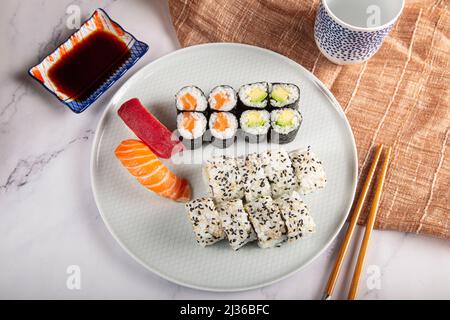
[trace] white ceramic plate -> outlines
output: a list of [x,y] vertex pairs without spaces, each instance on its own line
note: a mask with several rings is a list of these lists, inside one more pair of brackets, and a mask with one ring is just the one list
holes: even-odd
[[[195,46],[180,50],[163,57],[144,67],[125,83],[115,95],[104,113],[97,130],[92,152],[91,173],[94,196],[100,212],[110,232],[129,254],[148,269],[173,282],[194,288],[217,291],[238,291],[264,286],[284,278],[308,264],[324,250],[335,237],[346,219],[354,196],[357,177],[357,158],[354,137],[341,107],[322,83],[304,68],[290,59],[268,50],[246,45],[221,43]],[[303,115],[303,123],[295,141],[285,146],[289,151],[311,145],[312,149],[323,161],[328,178],[328,185],[324,190],[304,197],[317,225],[317,232],[308,238],[277,248],[262,250],[253,243],[246,246],[237,252],[233,252],[225,241],[206,248],[200,247],[196,242],[183,205],[157,196],[140,185],[121,165],[114,155],[114,150],[121,140],[135,137],[117,115],[117,110],[124,101],[136,97],[170,129],[175,129],[174,93],[184,85],[195,84],[207,92],[216,85],[229,84],[237,89],[240,85],[256,81],[291,82],[298,84],[301,90],[301,100],[300,109]],[[201,167],[202,156],[207,157],[213,152],[221,151],[209,145],[206,149],[185,153],[193,156],[198,164],[183,164],[184,158],[176,157],[164,162],[178,175],[189,179],[194,192],[193,197],[205,196],[207,189],[202,180]],[[242,154],[247,151],[248,147],[241,139],[226,152]]]

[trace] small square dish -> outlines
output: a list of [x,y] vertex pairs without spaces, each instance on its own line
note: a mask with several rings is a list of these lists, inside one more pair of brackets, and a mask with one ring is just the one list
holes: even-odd
[[94,102],[141,58],[148,50],[148,45],[138,40],[110,18],[104,10],[98,8],[84,24],[52,53],[43,59],[40,63],[29,70],[29,74],[75,113],[81,113]]

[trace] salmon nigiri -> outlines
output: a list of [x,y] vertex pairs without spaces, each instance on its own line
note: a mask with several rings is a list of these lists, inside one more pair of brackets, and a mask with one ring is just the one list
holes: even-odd
[[188,202],[191,198],[191,189],[187,180],[178,177],[165,166],[158,158],[143,142],[136,140],[126,140],[121,142],[119,146],[115,149],[115,154],[125,168],[145,187],[161,196],[180,202]]

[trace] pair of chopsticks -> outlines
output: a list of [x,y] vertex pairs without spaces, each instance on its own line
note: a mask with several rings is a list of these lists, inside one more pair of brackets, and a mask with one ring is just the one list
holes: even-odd
[[[325,300],[330,299],[334,289],[345,255],[359,218],[361,211],[369,190],[370,186],[372,180],[383,149],[382,143],[377,149],[376,153],[363,186],[362,190],[356,205],[355,209],[345,236],[337,257],[334,267],[330,275],[323,298]],[[386,151],[379,178],[376,184],[376,189],[368,218],[366,223],[366,227],[363,240],[360,249],[356,265],[354,271],[351,286],[348,295],[348,300],[354,300],[357,293],[358,285],[364,263],[364,261],[377,213],[381,197],[382,190],[384,183],[391,153],[391,147],[388,147],[387,151]]]

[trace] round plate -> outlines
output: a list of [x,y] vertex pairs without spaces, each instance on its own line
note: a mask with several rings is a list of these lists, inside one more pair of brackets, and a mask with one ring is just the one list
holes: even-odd
[[[247,45],[219,43],[194,46],[174,52],[147,65],[128,80],[116,94],[105,111],[97,129],[91,160],[91,174],[94,197],[100,212],[110,232],[129,254],[150,270],[175,283],[199,289],[218,291],[234,291],[250,289],[270,284],[291,274],[310,262],[322,252],[336,236],[348,215],[355,192],[357,176],[357,156],[353,134],[341,107],[326,87],[308,71],[290,59],[271,51]],[[301,90],[300,110],[303,115],[303,123],[295,141],[283,147],[288,150],[303,148],[309,145],[323,162],[329,182],[326,188],[304,198],[317,225],[317,232],[309,237],[273,249],[260,249],[254,242],[235,252],[230,249],[226,240],[204,249],[197,244],[182,204],[160,197],[141,186],[121,165],[114,155],[115,148],[123,139],[136,138],[117,115],[117,110],[124,101],[136,97],[171,130],[175,129],[176,115],[173,96],[181,86],[195,84],[207,92],[215,86],[221,84],[228,84],[237,89],[240,85],[258,81],[298,83]],[[189,180],[195,197],[206,195],[208,190],[202,179],[200,163],[213,152],[221,151],[210,145],[206,149],[186,152],[183,157],[176,157],[164,161],[176,174]],[[226,149],[227,153],[241,154],[249,151],[249,146],[240,139],[234,146]]]

